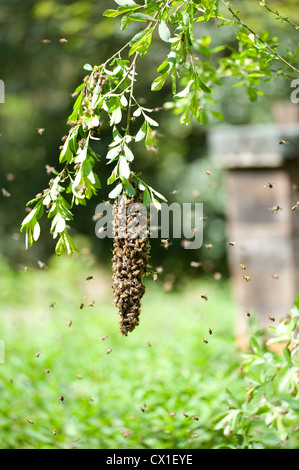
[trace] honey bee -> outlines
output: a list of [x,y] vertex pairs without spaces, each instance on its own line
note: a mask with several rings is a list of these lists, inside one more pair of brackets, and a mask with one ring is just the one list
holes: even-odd
[[269,208],[269,209],[272,213],[277,212],[278,214],[278,211],[283,210],[279,205],[275,206],[271,207],[273,208]]
[[209,176],[212,174],[210,170],[205,170],[205,174],[207,174]]
[[67,322],[69,327],[71,327],[72,323],[72,320],[70,320]]
[[209,327],[208,331],[211,336],[212,334],[213,330],[210,328]]
[[8,173],[6,176],[7,181],[11,181],[10,182],[14,180],[15,179],[15,175],[12,173]]
[[205,343],[208,343],[208,340],[204,338],[201,340]]
[[186,413],[183,413],[183,417],[184,415],[186,419],[187,418],[190,416]]
[[45,369],[46,374],[47,373],[50,373],[50,369]]
[[26,422],[28,422],[28,423],[33,425],[34,423],[31,419],[27,419]]
[[140,410],[144,413],[145,412],[145,408],[141,407],[140,406]]
[[246,270],[246,264],[242,263],[241,262],[240,266],[242,270]]
[[190,266],[196,268],[200,267],[202,263],[194,261],[193,260],[190,264]]
[[79,375],[74,376],[78,379],[82,379],[82,377],[83,376]]
[[273,188],[275,181],[273,182],[268,182],[265,186],[264,184],[264,188],[268,188],[267,187],[271,189]]
[[52,431],[53,435],[56,435],[56,430],[54,428]]
[[214,246],[211,244],[205,244],[205,247],[208,249],[210,249]]
[[92,301],[88,304],[88,307],[94,307],[95,301],[94,300]]
[[47,39],[43,39],[42,41],[45,45],[49,45],[51,42],[51,40]]
[[299,201],[297,201],[292,207],[292,211],[293,211],[299,208]]
[[45,263],[39,260],[38,259],[37,263],[40,269],[44,269],[45,267]]
[[272,274],[272,278],[275,279],[279,279],[279,276],[276,274]]
[[93,278],[93,276],[87,276],[86,279],[86,281],[92,280]]
[[156,282],[158,280],[158,276],[157,273],[153,273],[152,276],[153,276],[153,280]]
[[283,144],[287,144],[289,143],[285,140],[284,139],[280,140],[279,144],[282,145]]
[[250,317],[251,315],[249,311],[246,312],[247,317]]
[[235,244],[235,242],[233,241],[228,241],[227,244],[229,246],[234,246]]
[[147,346],[150,347],[153,345],[149,342],[147,342]]
[[199,197],[200,193],[199,191],[195,190],[192,192],[192,196],[195,200],[195,198]]
[[194,416],[191,418],[197,421],[199,420],[198,416]]
[[205,300],[206,302],[208,299],[209,298],[205,295],[201,295],[201,298]]
[[35,356],[38,358],[39,358],[40,354],[40,352],[36,352]]
[[107,335],[103,335],[101,338],[102,342],[103,341],[109,337]]
[[83,309],[84,305],[84,303],[81,303],[80,305],[80,309]]
[[107,350],[107,354],[110,354],[112,351],[112,349],[110,348]]
[[44,133],[45,129],[46,128],[37,128],[37,132],[40,136],[41,135]]
[[54,307],[56,304],[56,302],[52,301],[54,302],[50,302],[52,303],[48,306],[51,308],[55,308]]
[[159,274],[163,272],[163,267],[162,266],[158,266],[157,268],[156,266],[156,272]]
[[12,195],[4,188],[2,188],[2,192],[3,196],[8,198],[9,197]]
[[62,396],[59,396],[59,401],[62,402],[64,401],[64,396],[60,395]]
[[172,417],[176,416],[176,412],[171,412],[170,415]]
[[170,192],[170,194],[175,195],[177,195],[179,191],[180,190],[174,190]]
[[165,249],[169,249],[167,248],[172,244],[166,239],[161,239],[161,247],[162,245]]
[[200,437],[196,434],[191,434],[191,437],[193,438],[197,438]]
[[60,38],[59,41],[61,43],[66,43],[69,41],[65,38]]
[[250,276],[246,275],[247,276],[243,275],[243,279],[247,282],[251,281],[250,280]]
[[275,320],[276,319],[272,316],[267,317],[269,318],[269,321],[270,319],[273,323]]

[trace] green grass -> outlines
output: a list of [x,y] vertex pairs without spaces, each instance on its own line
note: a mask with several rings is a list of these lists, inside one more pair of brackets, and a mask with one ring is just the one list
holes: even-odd
[[[5,343],[5,363],[0,364],[0,445],[1,449],[24,448],[87,448],[91,449],[154,448],[164,449],[213,448],[229,442],[221,430],[214,430],[214,419],[228,407],[226,388],[233,389],[237,393],[244,390],[244,384],[238,372],[242,354],[235,348],[234,327],[234,307],[228,282],[202,279],[186,283],[181,291],[164,292],[162,282],[148,280],[144,298],[140,326],[127,337],[122,337],[118,328],[118,313],[112,302],[110,274],[97,270],[90,256],[86,254],[72,258],[53,259],[48,269],[42,270],[31,269],[14,273],[1,263],[1,304],[0,337]],[[202,294],[208,295],[208,301],[201,299]],[[86,281],[87,275],[93,275],[94,279]],[[88,306],[90,301],[95,301],[94,306]],[[54,307],[50,308],[51,302],[56,302]],[[208,331],[210,327],[213,331],[211,336]],[[103,334],[109,336],[102,341]]]

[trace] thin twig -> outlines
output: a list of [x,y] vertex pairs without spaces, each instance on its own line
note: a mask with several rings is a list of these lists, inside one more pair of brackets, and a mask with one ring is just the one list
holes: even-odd
[[299,70],[282,57],[282,56],[272,49],[261,37],[242,21],[236,13],[232,10],[230,6],[225,0],[221,0],[222,2],[229,11],[238,22],[240,24],[252,34],[270,51],[272,55],[279,59],[282,62],[289,67],[294,71],[299,74]]

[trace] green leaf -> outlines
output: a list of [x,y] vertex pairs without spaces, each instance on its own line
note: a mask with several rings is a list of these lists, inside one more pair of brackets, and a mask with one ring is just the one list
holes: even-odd
[[114,199],[119,196],[122,191],[122,183],[119,183],[108,195],[108,196],[110,199]]
[[159,91],[163,86],[169,75],[169,73],[171,69],[169,69],[169,71],[158,77],[152,82],[151,86],[151,90],[154,91]]
[[143,124],[137,133],[135,137],[135,142],[139,142],[139,141],[143,140],[146,135],[146,131],[147,125],[146,127],[146,123],[145,120]]
[[114,0],[119,6],[124,7],[131,7],[133,6],[134,7],[138,5],[132,0]]
[[160,38],[165,42],[169,42],[171,35],[170,31],[167,25],[164,20],[161,20],[159,24],[158,30]]
[[129,178],[131,172],[130,169],[129,165],[125,157],[121,155],[119,159],[119,173],[120,177],[127,179]]
[[84,69],[88,71],[92,71],[93,69],[92,65],[91,65],[87,63],[87,64],[84,65],[83,68]]
[[118,11],[120,10],[108,9],[105,11],[104,10],[103,16],[108,17],[116,17],[120,15],[122,13]]
[[148,189],[148,188],[145,187],[143,194],[143,204],[146,206],[150,206],[151,202],[151,198],[150,193]]
[[134,196],[136,192],[134,188],[131,184],[127,179],[124,179],[123,182],[125,186],[125,190],[126,194],[130,197],[132,197]]
[[149,47],[151,42],[153,30],[153,28],[149,28],[151,29],[146,29],[136,34],[132,39],[130,43],[130,47],[129,56],[130,56],[136,52],[143,56],[147,53]]

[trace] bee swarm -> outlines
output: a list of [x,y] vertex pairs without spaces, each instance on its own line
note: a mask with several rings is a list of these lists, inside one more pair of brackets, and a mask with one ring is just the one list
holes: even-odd
[[[114,224],[113,267],[113,283],[114,305],[119,309],[120,321],[119,319],[121,333],[125,336],[130,332],[132,332],[139,323],[139,317],[141,310],[141,299],[145,292],[145,287],[143,283],[143,277],[147,270],[149,247],[149,239],[138,236],[138,226],[136,223],[136,215],[127,213],[128,206],[133,203],[142,202],[142,193],[136,192],[135,196],[131,198],[120,197],[115,200],[113,208]],[[126,233],[121,233],[122,229],[122,222],[126,228]],[[126,220],[120,220],[123,216]]]

